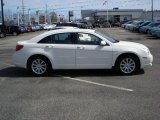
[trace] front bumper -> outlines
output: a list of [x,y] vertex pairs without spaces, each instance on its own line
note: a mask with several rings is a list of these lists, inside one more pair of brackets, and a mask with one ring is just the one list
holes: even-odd
[[141,68],[147,67],[148,66],[152,66],[153,60],[153,56],[151,54],[146,57],[142,57],[142,64]]

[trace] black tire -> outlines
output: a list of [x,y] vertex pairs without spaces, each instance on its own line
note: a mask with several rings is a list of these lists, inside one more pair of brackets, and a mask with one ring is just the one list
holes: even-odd
[[[116,62],[116,66],[115,67],[118,72],[123,75],[131,75],[137,73],[140,69],[140,63],[138,57],[131,55],[125,55],[123,56],[122,56],[119,58],[118,59]],[[129,61],[127,65],[124,61],[126,60],[126,62],[128,58],[128,62],[130,59],[130,64]]]
[[[45,76],[49,74],[51,70],[51,65],[50,61],[46,58],[42,56],[37,56],[30,58],[28,62],[27,67],[30,73],[34,75],[35,76]],[[37,71],[33,68],[35,61],[38,61],[39,59],[42,63],[43,60],[43,65],[47,65],[45,66],[45,70],[44,71],[40,73],[40,71],[38,74],[38,68]],[[39,68],[39,69],[43,70],[40,68]]]

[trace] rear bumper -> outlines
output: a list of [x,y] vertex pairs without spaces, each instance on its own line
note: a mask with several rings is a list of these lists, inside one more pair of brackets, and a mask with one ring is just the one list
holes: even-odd
[[16,53],[13,54],[12,59],[13,64],[17,66],[17,67],[26,68],[26,62],[27,64],[26,57],[22,57],[22,55],[21,55],[16,52]]

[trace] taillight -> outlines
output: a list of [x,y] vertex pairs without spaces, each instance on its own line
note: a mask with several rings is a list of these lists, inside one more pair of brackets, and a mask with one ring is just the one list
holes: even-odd
[[22,45],[17,45],[16,47],[16,51],[22,50],[21,49],[25,46]]

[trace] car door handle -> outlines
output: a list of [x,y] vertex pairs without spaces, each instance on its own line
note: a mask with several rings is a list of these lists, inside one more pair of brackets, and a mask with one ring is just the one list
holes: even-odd
[[47,45],[47,46],[44,47],[48,48],[53,48],[53,46],[52,46]]
[[79,47],[81,46],[78,46],[77,49],[85,49],[85,47],[83,46]]

